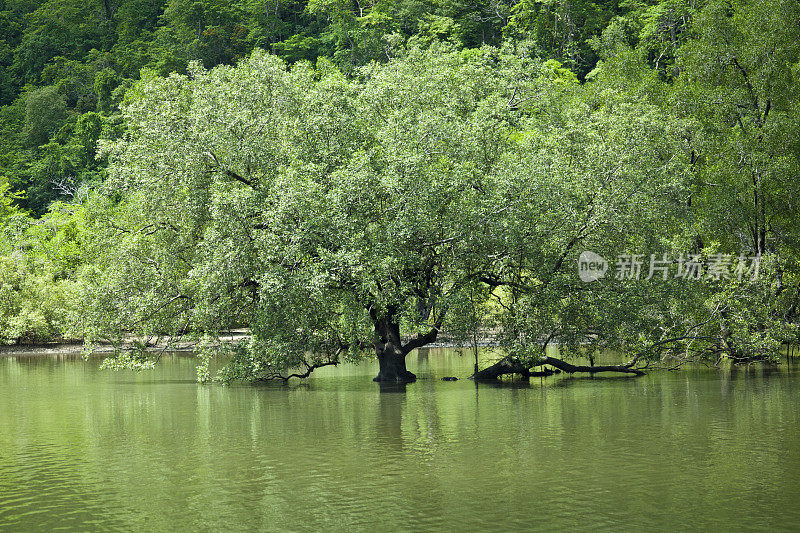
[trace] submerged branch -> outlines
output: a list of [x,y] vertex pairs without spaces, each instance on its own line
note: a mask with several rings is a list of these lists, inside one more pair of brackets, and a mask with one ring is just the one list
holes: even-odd
[[547,364],[567,373],[584,372],[594,373],[605,372],[613,372],[628,373],[640,376],[645,375],[645,372],[637,368],[632,368],[636,360],[624,365],[600,365],[596,366],[574,365],[562,360],[550,357],[546,357],[543,361],[538,362],[535,366]]
[[309,377],[314,370],[327,366],[335,366],[339,364],[338,356],[336,359],[321,363],[310,364],[306,363],[306,371],[303,373],[296,373],[290,374],[286,376],[281,375],[277,375],[274,377],[284,381],[284,383],[289,381],[290,378],[296,377],[302,379]]
[[489,367],[475,373],[471,378],[478,381],[496,379],[503,375],[510,374],[517,374],[526,377],[534,375],[545,375],[556,372],[546,370],[545,373],[533,373],[530,368],[546,365],[552,366],[559,371],[567,373],[586,372],[593,374],[603,372],[614,372],[632,374],[639,376],[646,375],[641,369],[633,367],[638,362],[638,357],[624,365],[599,365],[595,366],[573,365],[563,360],[551,357],[546,357],[531,364],[525,363],[514,357],[505,357]]

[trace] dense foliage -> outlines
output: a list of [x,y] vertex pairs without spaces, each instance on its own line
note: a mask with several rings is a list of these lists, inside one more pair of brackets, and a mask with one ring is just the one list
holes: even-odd
[[[800,51],[799,4],[787,0],[606,2],[519,1],[271,2],[52,0],[42,3],[6,0],[0,4],[0,192],[0,335],[6,343],[70,338],[140,345],[164,338],[213,339],[232,328],[250,328],[253,337],[233,350],[227,378],[270,379],[376,354],[383,379],[406,379],[405,354],[444,335],[460,343],[491,332],[525,368],[542,361],[543,347],[557,342],[567,355],[611,348],[630,353],[639,364],[696,360],[776,361],[784,344],[797,341],[800,289],[800,238],[796,216],[800,192]],[[606,278],[581,282],[575,265],[585,249],[613,261]],[[153,358],[145,351],[127,351],[109,365],[147,366]]]

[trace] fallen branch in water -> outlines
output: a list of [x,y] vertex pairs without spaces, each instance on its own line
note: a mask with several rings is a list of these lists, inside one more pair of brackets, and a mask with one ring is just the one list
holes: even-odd
[[586,372],[591,374],[603,372],[614,372],[632,374],[638,376],[646,375],[644,371],[634,366],[638,360],[638,356],[625,365],[600,365],[596,366],[574,365],[562,360],[551,357],[545,357],[532,364],[527,364],[514,357],[505,357],[492,365],[476,373],[470,378],[479,381],[496,379],[503,375],[510,374],[517,374],[526,377],[537,375],[548,375],[556,372],[549,370],[542,372],[533,372],[531,368],[539,366],[548,365],[566,373]]
[[605,372],[612,372],[629,373],[639,376],[646,375],[643,371],[632,366],[636,364],[636,359],[624,365],[601,365],[595,366],[573,365],[562,360],[550,357],[546,357],[542,362],[536,364],[547,364],[567,373],[584,372],[594,373]]

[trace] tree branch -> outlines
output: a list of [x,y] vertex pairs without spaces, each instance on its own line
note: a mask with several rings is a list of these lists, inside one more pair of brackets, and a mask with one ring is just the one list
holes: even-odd
[[312,372],[317,369],[322,367],[329,366],[335,366],[339,364],[338,355],[337,353],[337,358],[333,360],[328,361],[321,363],[310,364],[306,363],[305,365],[307,369],[304,373],[295,373],[285,376],[279,375],[275,377],[284,381],[284,383],[289,381],[289,379],[296,377],[302,379],[309,377]]
[[226,176],[231,178],[244,184],[252,188],[254,187],[253,182],[249,179],[244,177],[233,171],[229,169],[223,168],[215,154],[210,151],[203,153],[213,162],[213,166],[220,170],[224,172]]
[[473,374],[472,379],[480,381],[485,380],[493,380],[507,374],[517,374],[527,377],[534,375],[529,368],[545,365],[549,365],[565,373],[587,372],[592,374],[603,372],[614,372],[632,374],[639,376],[646,375],[641,369],[633,368],[638,360],[638,356],[625,365],[602,365],[596,366],[574,365],[553,357],[546,357],[532,364],[523,363],[520,359],[507,356],[491,366]]

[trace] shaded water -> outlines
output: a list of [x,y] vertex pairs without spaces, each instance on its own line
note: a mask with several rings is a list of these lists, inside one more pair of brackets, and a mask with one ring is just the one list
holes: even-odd
[[43,357],[0,357],[0,531],[69,530],[291,530],[614,529],[800,529],[800,370],[782,368],[774,372],[698,370],[654,373],[642,378],[551,378],[508,386],[476,385],[469,381],[445,382],[435,379],[445,375],[469,376],[472,362],[446,349],[409,356],[409,368],[423,378],[401,391],[382,392],[370,379],[377,371],[370,364],[326,370],[303,384],[288,386],[202,386],[194,383],[194,359],[176,356],[167,359],[154,371],[138,374],[97,371],[99,360]]

